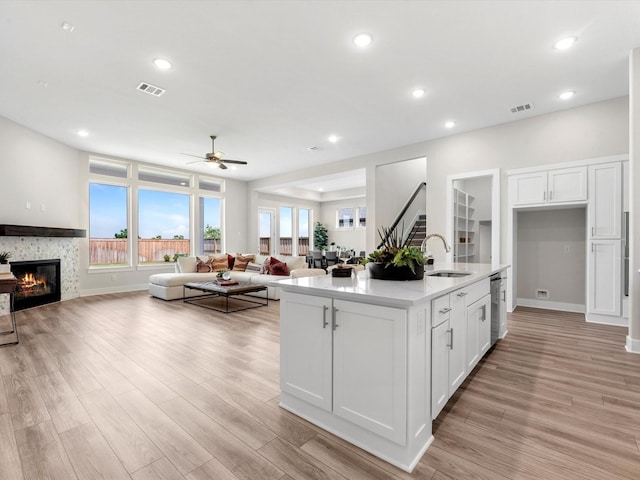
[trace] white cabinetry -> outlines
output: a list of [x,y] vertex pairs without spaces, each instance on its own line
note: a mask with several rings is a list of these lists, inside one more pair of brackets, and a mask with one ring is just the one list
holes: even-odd
[[592,165],[589,168],[588,233],[589,237],[587,291],[587,320],[597,320],[596,315],[602,315],[619,317],[622,313],[622,213],[623,196],[622,166],[620,162]]
[[406,393],[407,389],[406,346],[406,310],[299,294],[288,293],[281,301],[281,387],[283,391],[401,445],[406,443]]
[[[484,279],[478,282],[433,300],[432,305],[432,405],[431,412],[434,420],[438,415],[450,397],[462,383],[473,367],[469,367],[470,363],[476,364],[479,359],[480,342],[485,353],[490,346],[491,330],[491,305],[489,291],[489,279]],[[469,336],[474,338],[473,358],[469,358]],[[484,316],[484,321],[481,320],[480,311]],[[484,345],[486,338],[488,343]]]
[[587,167],[582,167],[569,168],[518,174],[509,177],[510,187],[510,198],[513,206],[555,203],[578,202],[587,200]]
[[587,313],[614,316],[621,316],[621,268],[622,264],[621,253],[621,240],[590,240],[588,270]]
[[601,239],[620,239],[622,235],[622,203],[623,199],[622,184],[622,166],[620,162],[594,165],[589,167],[589,189],[588,222],[590,238]]

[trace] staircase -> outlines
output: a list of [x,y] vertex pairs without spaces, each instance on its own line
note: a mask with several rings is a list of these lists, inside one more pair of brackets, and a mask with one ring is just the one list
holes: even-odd
[[426,230],[426,215],[420,215],[412,227],[408,235],[408,245],[413,246],[420,247],[427,235]]

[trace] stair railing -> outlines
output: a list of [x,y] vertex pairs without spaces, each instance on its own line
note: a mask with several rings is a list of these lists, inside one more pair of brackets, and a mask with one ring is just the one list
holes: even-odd
[[[421,182],[412,194],[398,214],[390,227],[388,231],[390,232],[396,229],[406,213],[409,209],[422,190],[426,188],[426,182]],[[386,235],[375,249],[380,249],[384,245],[388,239],[388,235]],[[404,232],[401,233],[404,235]]]

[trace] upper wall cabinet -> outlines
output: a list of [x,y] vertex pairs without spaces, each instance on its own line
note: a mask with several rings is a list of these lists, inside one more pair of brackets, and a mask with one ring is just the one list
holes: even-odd
[[622,164],[617,162],[589,166],[589,188],[588,223],[590,239],[619,239],[622,235],[622,204],[623,198],[622,185]]
[[573,167],[575,168],[556,169],[552,170],[518,174],[509,176],[509,184],[511,204],[515,206],[557,203],[580,202],[587,200],[587,167]]

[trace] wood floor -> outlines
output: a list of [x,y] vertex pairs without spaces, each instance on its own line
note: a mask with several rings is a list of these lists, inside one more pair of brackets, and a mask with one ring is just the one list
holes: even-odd
[[21,345],[0,348],[0,479],[33,479],[190,479],[252,480],[271,479],[564,479],[640,479],[640,356],[624,352],[626,328],[584,324],[583,316],[523,308],[509,316],[509,335],[494,347],[454,396],[434,424],[435,440],[411,476],[278,408],[279,304],[271,301],[268,307],[226,315],[191,305],[154,299],[142,292],[81,298],[18,313]]

